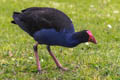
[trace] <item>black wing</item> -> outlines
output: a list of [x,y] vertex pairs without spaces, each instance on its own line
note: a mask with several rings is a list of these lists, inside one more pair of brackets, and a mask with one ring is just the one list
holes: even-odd
[[74,30],[72,22],[64,13],[60,11],[53,8],[46,8],[32,7],[33,8],[28,8],[24,10],[23,9],[21,13],[15,12],[13,15],[14,21],[12,22],[14,22],[20,26],[20,27],[31,35],[35,34],[33,33],[42,29],[48,29],[53,28],[57,31],[72,32],[74,32]]

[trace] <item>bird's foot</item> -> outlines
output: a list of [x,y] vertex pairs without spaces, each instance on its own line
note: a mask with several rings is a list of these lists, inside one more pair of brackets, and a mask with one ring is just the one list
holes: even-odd
[[42,70],[37,70],[37,73],[40,74],[42,73]]
[[68,71],[68,68],[61,67],[57,67],[60,69],[64,71]]

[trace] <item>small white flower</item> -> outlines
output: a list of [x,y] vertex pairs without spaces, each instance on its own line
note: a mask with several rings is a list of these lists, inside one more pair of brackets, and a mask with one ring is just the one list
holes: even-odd
[[107,27],[111,29],[112,27],[110,24],[106,25],[109,26]]
[[84,44],[89,45],[89,43],[87,42]]
[[118,14],[120,12],[118,10],[114,10],[113,13]]
[[15,58],[12,58],[12,61],[15,61]]
[[94,8],[94,5],[90,5],[91,8]]
[[70,8],[73,8],[73,5],[69,5]]
[[41,63],[42,62],[45,60],[41,59]]
[[33,57],[29,57],[29,59],[33,59]]

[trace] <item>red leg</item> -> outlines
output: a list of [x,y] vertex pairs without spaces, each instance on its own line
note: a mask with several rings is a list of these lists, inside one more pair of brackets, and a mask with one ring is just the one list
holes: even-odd
[[67,70],[67,68],[63,68],[62,66],[54,55],[51,51],[50,46],[48,44],[47,49],[49,53],[52,57],[58,68],[59,68],[65,71]]
[[38,43],[36,43],[33,48],[34,48],[34,51],[36,59],[37,66],[38,72],[41,72],[41,68],[39,59],[37,47],[38,45]]

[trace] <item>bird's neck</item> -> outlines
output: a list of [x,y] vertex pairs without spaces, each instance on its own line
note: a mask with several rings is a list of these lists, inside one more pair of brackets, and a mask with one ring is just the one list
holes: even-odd
[[84,43],[88,41],[88,38],[85,38],[87,37],[80,32],[76,32],[69,34],[69,33],[65,35],[67,36],[66,39],[66,44],[64,44],[68,47],[74,47],[79,44],[82,43]]

